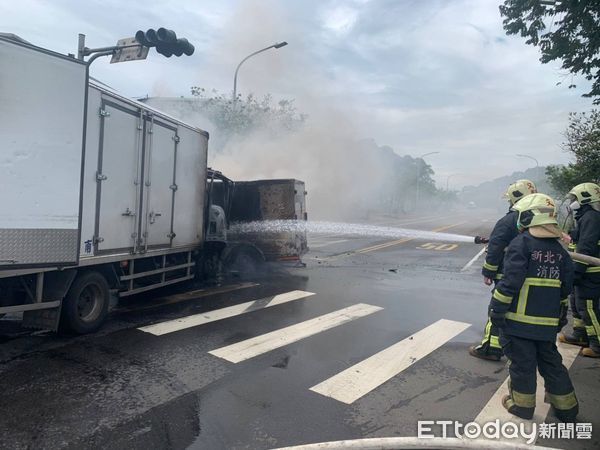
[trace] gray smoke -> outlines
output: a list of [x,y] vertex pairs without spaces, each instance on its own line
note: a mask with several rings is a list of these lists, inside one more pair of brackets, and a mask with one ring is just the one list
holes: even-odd
[[[207,112],[203,101],[191,99],[150,99],[149,103],[183,120],[210,132],[209,164],[236,181],[269,178],[296,178],[306,182],[309,215],[314,218],[335,220],[361,218],[374,211],[389,210],[391,204],[398,212],[407,209],[407,198],[413,199],[414,186],[398,183],[397,164],[402,159],[387,149],[383,150],[372,142],[361,139],[370,132],[361,128],[359,119],[346,112],[348,107],[335,102],[335,88],[316,66],[308,64],[303,55],[303,35],[295,28],[293,17],[287,16],[278,3],[273,1],[250,1],[241,3],[238,12],[232,16],[227,32],[208,60],[220,67],[228,66],[229,74],[243,56],[254,50],[284,39],[290,41],[289,47],[276,51],[268,51],[245,65],[240,73],[240,92],[245,95],[254,90],[261,93],[272,92],[275,99],[282,98],[275,92],[279,89],[295,93],[299,112],[309,115],[302,127],[292,130],[274,130],[267,123],[259,123],[251,130],[229,134]],[[422,186],[423,197],[426,197],[426,187]]]

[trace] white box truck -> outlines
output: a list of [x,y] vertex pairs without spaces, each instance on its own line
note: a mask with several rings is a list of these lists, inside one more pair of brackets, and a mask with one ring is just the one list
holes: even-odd
[[212,183],[227,180],[227,202],[233,201],[235,189],[229,188],[229,181],[218,172],[207,169],[208,133],[188,125],[144,104],[125,98],[101,83],[90,79],[87,64],[80,60],[31,45],[14,36],[0,33],[0,206],[0,315],[22,311],[24,326],[56,330],[59,326],[77,333],[96,331],[107,316],[111,294],[123,297],[198,277],[209,267],[217,268],[224,257],[230,262],[237,255],[258,259],[264,256],[259,247],[236,236],[237,243],[228,243],[226,235],[228,203],[222,207],[211,204]]

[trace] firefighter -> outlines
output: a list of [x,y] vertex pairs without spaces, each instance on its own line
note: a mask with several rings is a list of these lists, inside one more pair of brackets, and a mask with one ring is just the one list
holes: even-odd
[[[573,318],[573,334],[560,333],[558,337],[561,342],[568,344],[585,347],[589,346],[585,325],[583,318],[577,307],[576,295],[573,291],[569,296],[569,305]],[[578,230],[575,226],[569,233],[570,240],[568,243],[568,250],[571,252],[575,252],[578,232]],[[569,214],[573,212],[568,206]]]
[[503,350],[509,361],[509,394],[503,398],[502,404],[510,413],[524,419],[531,419],[534,415],[536,395],[536,367],[544,379],[547,401],[551,404],[558,419],[567,422],[575,422],[578,411],[578,402],[567,369],[563,366],[561,356],[556,347],[556,334],[567,322],[568,296],[572,288],[574,272],[573,263],[568,253],[557,240],[563,236],[556,219],[556,209],[553,199],[543,194],[536,193],[523,198],[515,207],[518,213],[517,223],[520,233],[508,246],[504,262],[504,276],[495,287],[489,307],[489,314],[492,321],[500,330],[500,340]]
[[[524,179],[517,181],[509,186],[505,196],[509,201],[510,206],[508,213],[496,223],[490,237],[485,261],[482,270],[485,284],[489,286],[493,283],[497,283],[502,278],[503,270],[502,266],[506,247],[518,235],[517,224],[518,213],[511,209],[518,201],[527,195],[537,192],[535,185],[532,181]],[[502,350],[499,342],[497,329],[488,318],[483,339],[480,345],[470,347],[469,352],[472,356],[486,360],[499,361],[502,356]]]
[[[560,339],[564,342],[580,345],[590,345],[582,350],[582,355],[587,357],[600,358],[600,345],[599,341],[600,331],[600,267],[591,266],[581,262],[575,262],[575,290],[574,331],[573,335],[561,335]],[[571,201],[569,209],[575,213],[576,229],[576,252],[595,257],[600,257],[600,186],[594,183],[583,183],[576,186],[569,192],[568,196]],[[577,319],[577,311],[583,321],[585,334],[582,333],[581,324]]]

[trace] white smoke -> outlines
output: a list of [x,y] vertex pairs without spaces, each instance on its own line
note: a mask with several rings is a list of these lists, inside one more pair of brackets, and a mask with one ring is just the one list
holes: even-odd
[[243,56],[272,43],[286,39],[290,41],[289,47],[268,51],[245,64],[240,72],[239,92],[246,96],[252,89],[261,94],[272,92],[276,100],[280,97],[271,89],[295,92],[299,113],[307,113],[308,118],[303,126],[293,132],[275,133],[267,126],[262,126],[238,136],[228,137],[225,142],[215,126],[202,111],[202,101],[187,99],[176,99],[150,103],[183,120],[210,132],[209,153],[209,165],[235,180],[247,180],[269,178],[293,178],[305,181],[309,194],[307,201],[309,214],[312,218],[329,219],[343,219],[362,218],[386,198],[394,195],[390,181],[395,175],[392,154],[386,154],[370,142],[368,146],[360,139],[370,132],[361,128],[359,118],[347,113],[357,109],[348,107],[350,100],[346,99],[343,104],[336,102],[336,89],[314,64],[310,65],[304,56],[302,33],[294,26],[294,18],[287,15],[277,1],[247,1],[240,4],[237,12],[232,16],[226,33],[209,60],[216,65],[228,66],[230,73]]

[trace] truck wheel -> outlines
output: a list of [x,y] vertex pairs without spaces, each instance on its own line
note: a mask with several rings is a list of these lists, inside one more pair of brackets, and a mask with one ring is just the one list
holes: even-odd
[[241,246],[235,250],[227,262],[226,266],[229,272],[235,273],[239,276],[253,276],[264,270],[265,260],[264,256],[259,251],[252,247]]
[[68,330],[78,334],[84,334],[93,332],[100,328],[107,316],[110,298],[110,293],[108,284],[104,276],[97,272],[93,271],[80,274],[74,281],[63,303],[62,308],[61,327],[65,326]]

